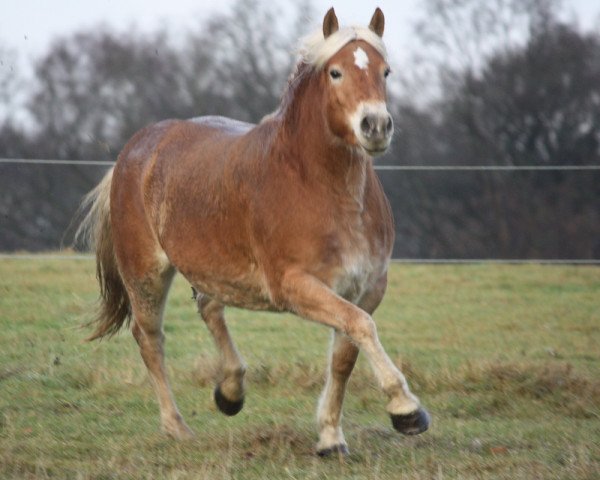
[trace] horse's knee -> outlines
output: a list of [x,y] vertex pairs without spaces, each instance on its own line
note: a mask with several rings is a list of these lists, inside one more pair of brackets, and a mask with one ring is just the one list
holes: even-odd
[[355,342],[360,346],[364,345],[367,342],[373,341],[377,336],[377,330],[374,322],[370,315],[362,311],[361,313],[354,315],[347,320],[345,328],[345,333]]

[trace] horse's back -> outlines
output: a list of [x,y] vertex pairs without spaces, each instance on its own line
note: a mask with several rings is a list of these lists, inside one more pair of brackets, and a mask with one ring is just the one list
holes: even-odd
[[119,156],[117,164],[123,169],[135,165],[139,165],[151,160],[159,160],[163,152],[169,151],[168,161],[172,162],[184,157],[184,154],[196,154],[210,143],[230,142],[248,133],[255,125],[225,117],[215,116],[205,116],[185,120],[171,119],[152,124],[138,131],[126,144]]
[[220,131],[229,135],[235,136],[244,135],[256,125],[222,116],[203,116],[193,118],[187,121],[193,124],[210,130]]

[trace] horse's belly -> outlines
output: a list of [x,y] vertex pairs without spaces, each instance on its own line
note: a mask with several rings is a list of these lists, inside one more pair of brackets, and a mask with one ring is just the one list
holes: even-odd
[[212,289],[210,292],[208,288],[203,289],[204,292],[224,305],[252,310],[273,311],[279,310],[272,304],[269,298],[260,291],[251,289],[229,288],[230,287],[216,289],[211,285]]
[[249,271],[229,276],[225,276],[213,271],[212,273],[195,271],[182,272],[185,277],[197,291],[214,299],[225,305],[254,310],[274,310],[266,285],[258,271],[251,270]]

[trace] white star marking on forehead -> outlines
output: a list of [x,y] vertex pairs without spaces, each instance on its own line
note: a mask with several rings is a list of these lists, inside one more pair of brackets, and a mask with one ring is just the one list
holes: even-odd
[[363,70],[367,68],[369,63],[369,59],[367,53],[360,47],[359,47],[354,51],[355,64],[359,69],[363,69]]

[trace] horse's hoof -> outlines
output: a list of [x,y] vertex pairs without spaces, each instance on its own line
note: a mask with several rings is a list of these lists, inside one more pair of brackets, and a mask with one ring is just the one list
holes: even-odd
[[237,401],[232,401],[226,398],[221,391],[220,386],[219,388],[218,384],[214,391],[214,399],[217,406],[220,411],[226,415],[230,416],[234,416],[242,410],[244,402],[244,397]]
[[422,433],[428,429],[430,424],[430,417],[427,411],[420,407],[419,409],[411,413],[404,415],[399,415],[391,414],[391,420],[394,428],[401,433],[408,435],[416,435]]
[[319,457],[323,458],[332,456],[334,454],[345,456],[349,455],[348,447],[344,444],[340,444],[330,447],[319,450],[316,452]]

